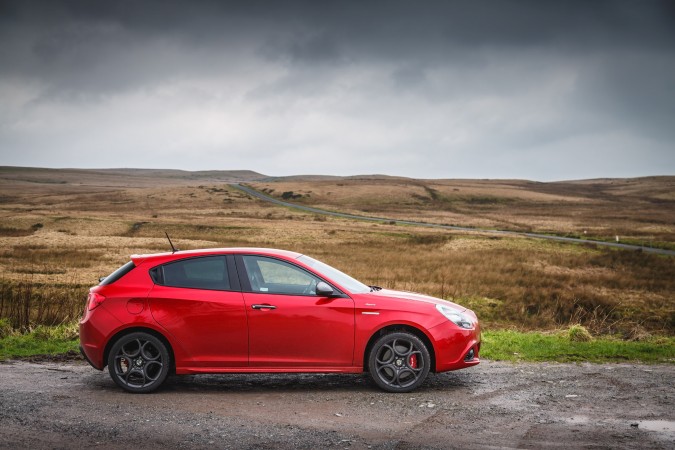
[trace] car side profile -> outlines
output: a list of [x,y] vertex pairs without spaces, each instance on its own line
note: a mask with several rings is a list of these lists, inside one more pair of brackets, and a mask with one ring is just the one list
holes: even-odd
[[114,382],[127,391],[138,393],[151,392],[161,386],[169,374],[302,372],[331,373],[368,373],[378,387],[390,392],[409,392],[422,384],[429,373],[455,370],[479,364],[480,326],[474,312],[453,303],[418,294],[384,289],[366,285],[328,265],[305,255],[283,250],[247,248],[221,248],[142,255],[133,255],[129,261],[91,289],[80,325],[80,348],[87,361],[99,371],[107,367]]

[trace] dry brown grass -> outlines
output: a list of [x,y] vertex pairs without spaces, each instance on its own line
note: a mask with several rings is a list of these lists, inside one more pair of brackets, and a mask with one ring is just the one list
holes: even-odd
[[72,321],[82,314],[86,299],[87,287],[71,283],[62,285],[56,284],[46,284],[35,283],[29,280],[23,281],[16,281],[0,280],[0,318],[8,318],[12,327],[25,331],[29,330],[35,325],[56,325]]
[[353,179],[314,181],[287,181],[268,183],[252,183],[254,187],[280,198],[284,192],[292,192],[296,197],[292,201],[331,210],[448,224],[562,234],[612,241],[617,235],[626,242],[675,248],[675,177],[652,177],[652,178],[579,182],[540,183],[516,180],[411,180],[391,178]]
[[[33,182],[23,195],[20,189],[9,189],[0,205],[3,228],[24,231],[0,233],[0,317],[11,317],[14,324],[55,323],[81,313],[87,288],[125,262],[132,253],[152,253],[169,249],[163,234],[166,230],[179,248],[258,246],[290,249],[317,257],[368,283],[396,289],[412,290],[454,300],[476,310],[486,326],[528,329],[550,329],[579,323],[594,332],[616,332],[635,339],[650,333],[675,334],[675,265],[672,258],[521,238],[497,238],[477,232],[464,233],[319,217],[257,201],[223,184],[179,184],[110,186]],[[578,230],[581,223],[595,223],[598,235],[626,227],[637,237],[649,229],[664,242],[673,242],[673,212],[669,178],[665,185],[649,180],[642,188],[634,183],[591,185],[568,183],[557,187],[539,183],[462,181],[424,182],[395,179],[279,182],[255,185],[279,195],[289,191],[303,195],[294,201],[335,209],[422,220],[490,226],[509,223],[513,228]],[[626,202],[631,199],[625,218],[615,206]],[[583,194],[587,189],[596,189],[597,196]]]

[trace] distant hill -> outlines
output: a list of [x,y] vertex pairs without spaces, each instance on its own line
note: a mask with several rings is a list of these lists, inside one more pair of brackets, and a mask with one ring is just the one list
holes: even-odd
[[66,168],[62,169],[4,166],[0,166],[0,185],[25,186],[45,185],[64,186],[93,186],[106,188],[133,187],[148,187],[221,183],[260,182],[298,183],[363,182],[414,184],[420,182],[480,186],[486,188],[506,185],[516,189],[526,189],[540,192],[586,196],[587,194],[610,193],[630,194],[647,190],[661,198],[673,200],[675,196],[674,188],[675,180],[674,176],[580,180],[553,182],[536,182],[524,180],[487,179],[480,180],[462,179],[454,180],[450,179],[424,180],[378,174],[345,176],[315,175],[310,174],[275,177],[248,170],[225,170],[191,171],[171,169],[146,169],[124,168],[96,169],[78,169]]
[[197,171],[189,171],[169,169],[145,169],[123,168],[101,169],[58,169],[0,166],[0,182],[6,182],[36,184],[85,185],[119,187],[136,187],[166,185],[205,183],[228,183],[262,181],[267,180],[271,177],[249,170]]

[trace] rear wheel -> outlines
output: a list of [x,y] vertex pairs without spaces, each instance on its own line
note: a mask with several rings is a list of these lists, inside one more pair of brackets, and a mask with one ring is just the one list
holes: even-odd
[[415,389],[425,381],[430,369],[430,354],[425,344],[415,335],[405,332],[395,332],[380,337],[373,346],[369,355],[369,373],[375,383],[385,391],[394,392],[409,392]]
[[151,334],[144,332],[134,332],[119,338],[112,346],[108,358],[108,368],[111,377],[116,384],[129,392],[138,393],[148,393],[158,388],[166,380],[170,366],[170,357],[166,345],[159,339]]

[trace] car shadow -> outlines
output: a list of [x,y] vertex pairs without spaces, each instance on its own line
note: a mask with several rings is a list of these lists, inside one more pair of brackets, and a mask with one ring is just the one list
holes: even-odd
[[[338,392],[358,392],[385,393],[376,386],[367,373],[362,374],[280,373],[266,373],[262,374],[210,374],[188,375],[172,375],[166,381],[156,392],[161,393],[254,392],[258,393],[273,392],[277,393]],[[464,374],[451,372],[439,374],[430,374],[424,384],[415,390],[415,392],[451,391],[471,389],[475,384],[470,376]],[[98,374],[92,374],[84,384],[94,390],[110,392],[123,391],[109,377]]]
[[277,392],[337,391],[369,390],[375,388],[366,375],[358,374],[354,375],[338,374],[266,374],[212,374],[171,376],[161,388],[162,392],[193,392],[197,391],[204,392],[214,391],[225,392],[231,391],[236,392],[245,392],[249,391],[260,392],[272,391]]

